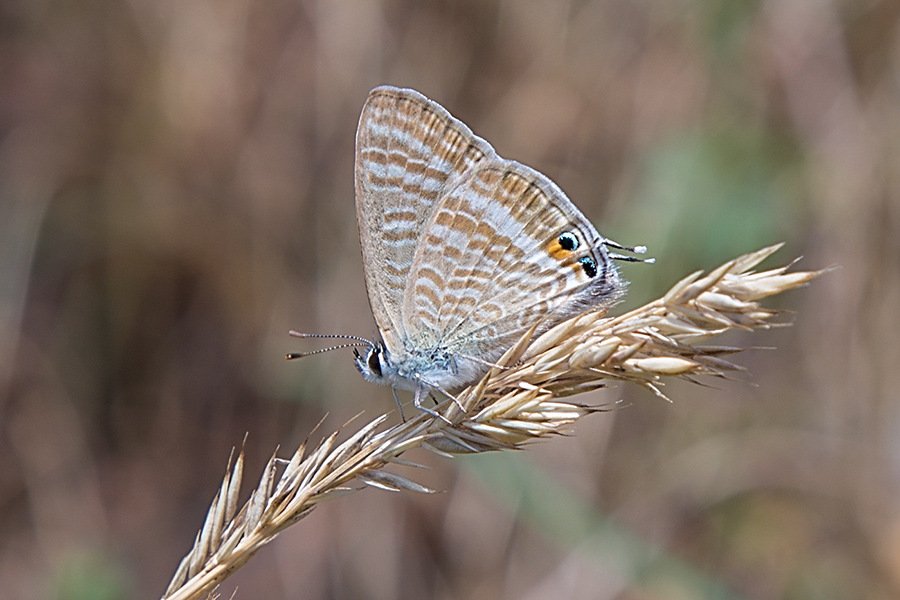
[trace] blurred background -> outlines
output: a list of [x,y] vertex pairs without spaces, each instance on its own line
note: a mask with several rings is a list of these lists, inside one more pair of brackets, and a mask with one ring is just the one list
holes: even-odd
[[248,433],[246,480],[253,481],[277,445],[286,456],[326,417],[313,442],[362,412],[364,421],[395,409],[389,389],[366,384],[355,372],[348,349],[288,364],[283,354],[319,346],[287,337],[287,330],[376,335],[363,284],[353,197],[354,133],[367,90],[384,83],[412,87],[441,103],[506,156],[536,167],[557,182],[604,234],[624,244],[647,244],[657,264],[623,266],[630,294],[619,311],[650,301],[681,277],[775,242],[787,242],[768,267],[802,256],[801,269],[841,266],[810,286],[771,300],[794,326],[721,341],[759,347],[736,357],[752,373],[740,381],[666,385],[671,405],[637,388],[617,384],[583,399],[595,403],[623,401],[627,408],[583,420],[570,437],[550,440],[522,453],[447,460],[423,452],[410,456],[433,469],[407,474],[443,493],[427,496],[369,490],[323,505],[264,549],[221,588],[225,597],[294,598],[900,598],[900,58],[900,3],[895,0],[534,0],[417,2],[413,0],[99,0],[79,2],[9,0],[0,6],[0,583],[4,599],[158,598],[198,530],[233,449]]

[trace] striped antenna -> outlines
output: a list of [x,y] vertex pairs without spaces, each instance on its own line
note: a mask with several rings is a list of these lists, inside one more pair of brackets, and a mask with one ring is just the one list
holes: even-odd
[[365,345],[369,347],[374,347],[375,345],[372,341],[358,336],[337,334],[317,334],[303,333],[292,330],[288,332],[292,337],[303,338],[334,339],[346,339],[353,340],[353,342],[315,350],[314,351],[295,353],[289,353],[285,356],[287,360],[292,360],[345,348],[357,347],[361,345]]

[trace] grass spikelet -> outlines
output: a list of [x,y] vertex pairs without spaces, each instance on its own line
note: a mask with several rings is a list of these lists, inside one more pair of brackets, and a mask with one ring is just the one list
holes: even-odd
[[424,447],[442,456],[520,448],[533,440],[564,433],[580,417],[610,408],[589,406],[568,400],[572,396],[604,386],[610,381],[632,382],[667,400],[658,387],[664,378],[674,377],[694,381],[699,376],[727,377],[728,372],[741,369],[724,358],[742,349],[698,345],[714,336],[733,329],[756,330],[779,325],[770,320],[780,312],[760,306],[756,301],[807,283],[825,271],[786,272],[789,266],[757,273],[750,270],[781,246],[771,246],[725,263],[705,276],[697,272],[676,283],[663,297],[618,317],[609,317],[600,312],[584,314],[557,325],[532,341],[532,329],[477,383],[435,408],[441,418],[422,412],[407,421],[380,431],[388,415],[379,416],[338,445],[339,431],[327,436],[309,453],[305,442],[287,462],[272,457],[244,507],[236,509],[244,462],[242,450],[227,473],[192,548],[180,564],[163,598],[181,600],[203,598],[283,529],[302,519],[320,502],[370,487],[393,491],[434,492],[410,479],[385,470],[393,464],[411,464],[398,457],[411,448]]

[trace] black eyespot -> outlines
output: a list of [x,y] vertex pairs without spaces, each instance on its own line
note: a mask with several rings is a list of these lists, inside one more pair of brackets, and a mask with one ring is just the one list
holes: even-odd
[[380,361],[379,356],[381,352],[381,348],[377,346],[372,348],[367,357],[367,362],[368,366],[371,371],[379,376],[382,376],[381,362]]
[[563,249],[569,251],[574,250],[578,248],[579,244],[578,238],[571,232],[563,232],[558,238],[558,242]]
[[595,277],[597,273],[597,269],[595,261],[589,257],[584,257],[578,261],[582,266],[586,275],[590,278]]

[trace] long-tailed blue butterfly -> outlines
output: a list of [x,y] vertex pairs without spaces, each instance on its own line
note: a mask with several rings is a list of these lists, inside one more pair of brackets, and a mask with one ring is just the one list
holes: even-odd
[[[442,107],[414,90],[383,86],[371,91],[361,114],[356,137],[355,183],[358,226],[369,302],[382,339],[373,342],[353,336],[321,336],[291,332],[299,337],[346,337],[355,341],[342,347],[364,344],[369,348],[362,354],[355,351],[355,365],[367,380],[414,392],[416,406],[431,413],[419,403],[424,394],[437,390],[449,394],[478,380],[509,346],[537,323],[537,334],[578,313],[611,305],[623,294],[624,285],[611,259],[636,260],[631,257],[610,253],[607,247],[643,253],[644,247],[626,248],[603,237],[555,184],[543,174],[517,162],[501,158],[490,145]],[[290,354],[292,359],[312,353]]]

